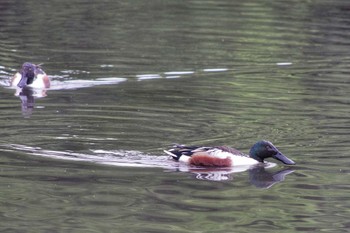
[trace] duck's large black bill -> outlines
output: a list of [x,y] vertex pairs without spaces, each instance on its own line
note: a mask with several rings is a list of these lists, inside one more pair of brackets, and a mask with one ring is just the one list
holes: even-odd
[[278,152],[277,154],[273,156],[276,159],[280,161],[285,164],[290,165],[295,165],[296,163],[292,160],[288,158],[284,155],[282,153]]
[[21,88],[22,88],[27,85],[28,77],[27,77],[25,72],[21,72],[21,77],[22,75],[20,82],[16,85]]

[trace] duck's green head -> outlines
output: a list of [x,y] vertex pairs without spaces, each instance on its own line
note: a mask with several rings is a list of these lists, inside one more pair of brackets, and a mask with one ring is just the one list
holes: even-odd
[[249,153],[250,157],[260,162],[264,162],[264,159],[271,157],[282,162],[283,163],[289,165],[293,165],[296,163],[295,162],[288,158],[279,151],[272,143],[268,141],[262,140],[254,144]]

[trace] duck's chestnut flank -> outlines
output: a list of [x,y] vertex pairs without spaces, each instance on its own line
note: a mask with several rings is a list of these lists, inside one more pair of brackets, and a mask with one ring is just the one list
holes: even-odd
[[195,155],[190,158],[189,163],[190,164],[196,166],[215,167],[231,167],[232,165],[232,160],[229,158],[228,157],[224,158],[219,158],[210,156],[203,154],[198,154],[200,155]]

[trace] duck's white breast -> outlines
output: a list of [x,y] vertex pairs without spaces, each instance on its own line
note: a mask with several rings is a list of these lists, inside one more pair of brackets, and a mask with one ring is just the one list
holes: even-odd
[[212,156],[219,158],[225,159],[226,158],[230,158],[232,162],[232,166],[247,166],[254,165],[259,163],[258,161],[249,157],[242,155],[237,155],[215,148],[216,149],[209,150],[208,153]]
[[32,84],[28,85],[29,86],[33,87],[34,88],[42,89],[44,88],[48,88],[50,85],[48,78],[46,74],[37,74],[35,79],[34,80]]
[[255,165],[259,163],[257,160],[244,156],[238,155],[231,155],[232,165],[233,167],[238,166],[246,166]]
[[17,84],[20,82],[22,76],[21,74],[17,72],[12,78],[10,85],[14,87],[18,85]]

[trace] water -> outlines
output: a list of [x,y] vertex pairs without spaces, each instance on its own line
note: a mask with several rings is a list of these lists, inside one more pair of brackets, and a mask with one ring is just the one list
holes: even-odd
[[[4,1],[0,2],[0,98],[0,153],[0,200],[0,232],[311,232],[349,232],[349,197],[349,106],[349,9],[347,1],[224,1],[103,1],[94,3],[76,0],[72,1],[22,2]],[[287,167],[278,163],[245,171],[226,169],[205,170],[189,168],[169,160],[163,151],[175,142],[202,145],[231,145],[245,152],[259,139],[269,139],[286,155],[297,162],[297,166]],[[29,90],[21,95],[7,85],[8,79],[26,61],[41,63],[52,80],[52,88],[45,92]]]

